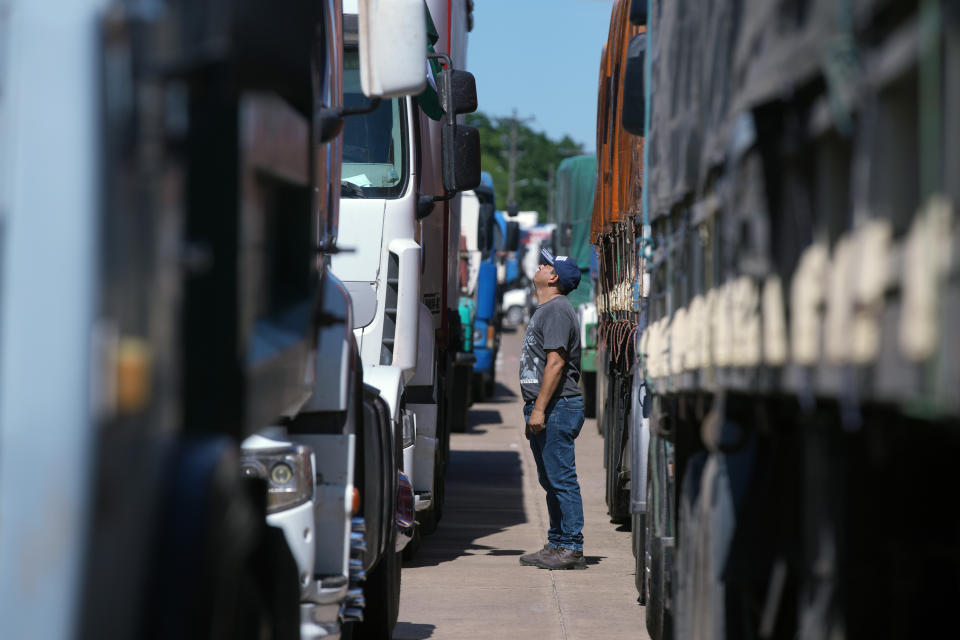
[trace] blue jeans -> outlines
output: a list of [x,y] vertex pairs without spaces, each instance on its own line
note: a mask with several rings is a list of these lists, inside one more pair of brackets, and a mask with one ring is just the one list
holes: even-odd
[[[537,434],[527,434],[536,463],[540,485],[546,490],[546,499],[550,523],[548,534],[548,544],[553,547],[583,551],[582,529],[584,524],[582,501],[575,465],[575,442],[584,422],[584,404],[581,396],[555,399],[549,403],[545,412],[545,428]],[[528,422],[535,403],[529,402],[524,405],[524,421]]]

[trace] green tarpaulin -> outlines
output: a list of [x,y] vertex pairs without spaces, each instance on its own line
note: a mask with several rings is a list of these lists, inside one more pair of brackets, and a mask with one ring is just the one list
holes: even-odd
[[582,277],[579,287],[568,296],[574,306],[593,300],[593,293],[589,276],[589,271],[592,247],[589,237],[593,206],[596,171],[596,159],[594,155],[583,155],[565,159],[559,165],[556,175],[555,202],[555,221],[557,225],[555,254],[560,255],[569,255],[575,260],[581,269]]

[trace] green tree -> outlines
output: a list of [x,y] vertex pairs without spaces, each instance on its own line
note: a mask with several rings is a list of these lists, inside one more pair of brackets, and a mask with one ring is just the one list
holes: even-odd
[[[565,157],[584,153],[582,145],[567,136],[558,141],[550,139],[545,133],[535,131],[522,122],[518,126],[518,141],[517,148],[520,153],[517,160],[515,194],[520,210],[538,210],[540,222],[545,222],[549,205],[549,183],[552,172]],[[492,117],[480,112],[466,115],[465,124],[479,128],[482,154],[482,169],[490,173],[494,183],[498,209],[506,209],[508,186],[508,162],[509,138],[512,117]]]

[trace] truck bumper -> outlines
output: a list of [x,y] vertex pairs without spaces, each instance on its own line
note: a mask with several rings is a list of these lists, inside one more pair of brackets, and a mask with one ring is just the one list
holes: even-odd
[[341,636],[339,616],[340,606],[339,602],[325,605],[319,605],[312,603],[301,603],[300,608],[300,640],[315,640],[319,639],[334,640],[339,640]]

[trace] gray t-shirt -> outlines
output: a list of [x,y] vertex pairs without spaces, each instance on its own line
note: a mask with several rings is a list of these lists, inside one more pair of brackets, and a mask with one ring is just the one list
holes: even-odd
[[540,390],[547,350],[562,348],[566,351],[566,363],[562,379],[553,397],[567,397],[580,395],[579,383],[581,362],[580,328],[576,312],[566,296],[558,296],[539,306],[528,323],[522,346],[520,364],[520,384],[524,401],[529,402],[536,400]]

